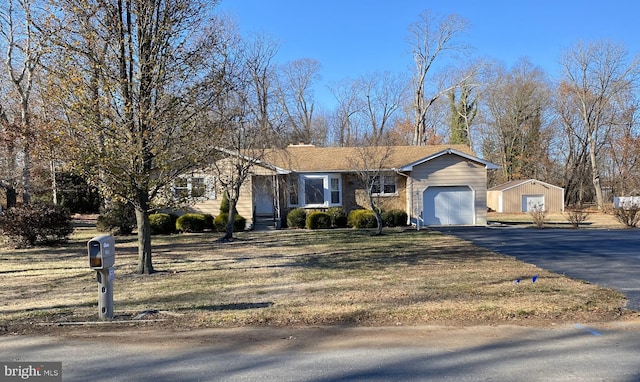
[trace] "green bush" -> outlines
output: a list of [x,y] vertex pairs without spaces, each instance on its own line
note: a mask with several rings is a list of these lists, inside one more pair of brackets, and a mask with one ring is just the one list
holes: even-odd
[[313,211],[307,215],[306,220],[306,225],[305,225],[307,229],[324,229],[331,228],[331,217],[328,213],[320,211]]
[[175,232],[176,230],[175,220],[173,218],[170,214],[162,213],[149,214],[149,220],[150,224],[151,234],[155,235],[162,234],[170,234]]
[[288,213],[287,218],[287,226],[291,228],[304,228],[306,224],[306,217],[307,213],[305,209],[299,208],[295,208]]
[[384,211],[382,214],[383,226],[390,227],[402,227],[406,226],[407,222],[408,216],[406,212],[402,210],[395,209],[395,210]]
[[370,210],[360,209],[351,211],[348,216],[348,225],[354,228],[376,228],[377,224],[374,212]]
[[229,213],[230,206],[229,203],[226,193],[227,192],[223,193],[223,197],[220,206],[220,213]]
[[327,212],[331,218],[331,226],[335,228],[343,228],[347,227],[347,215],[341,207],[332,207],[327,210]]
[[[229,217],[229,213],[221,213],[215,217],[214,222],[214,227],[215,231],[220,232],[226,232],[226,228]],[[238,214],[236,214],[234,220],[234,232],[239,232],[244,231],[246,225],[246,218],[245,218]]]
[[204,214],[205,220],[205,225],[206,229],[210,229],[213,230],[215,229],[214,225],[214,221],[215,219],[213,215],[209,214]]
[[188,213],[178,217],[176,223],[176,227],[177,231],[182,232],[203,232],[207,227],[207,219],[204,214]]
[[71,215],[68,209],[59,206],[49,205],[24,205],[10,208],[2,215],[0,215],[0,230],[7,238],[10,244],[17,248],[31,246],[38,244],[52,244],[65,242],[73,231],[71,223]]
[[132,233],[137,224],[134,207],[129,204],[120,202],[112,202],[98,217],[96,227],[99,232],[108,232],[114,235],[128,235]]

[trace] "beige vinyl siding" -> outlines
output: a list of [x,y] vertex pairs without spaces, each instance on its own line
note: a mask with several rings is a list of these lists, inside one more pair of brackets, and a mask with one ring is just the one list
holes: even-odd
[[542,183],[533,181],[535,182],[529,182],[504,191],[502,196],[503,210],[505,212],[522,212],[522,195],[544,195],[545,197],[544,205],[546,210],[550,212],[562,212],[563,210],[564,203],[562,190]]
[[500,209],[500,199],[502,196],[502,191],[487,191],[487,206],[493,211],[502,212]]
[[474,194],[475,216],[475,225],[484,225],[487,223],[486,206],[486,167],[482,164],[470,161],[453,154],[447,154],[436,158],[413,168],[411,175],[413,181],[411,187],[414,193],[414,199],[417,197],[421,200],[423,191],[428,187],[433,186],[469,186],[472,190]]
[[[245,217],[247,221],[247,225],[253,224],[252,196],[251,192],[252,186],[251,178],[248,178],[243,184],[240,191],[240,196],[237,204],[236,209],[241,216]],[[195,203],[190,209],[194,210],[195,212],[209,214],[216,216],[220,214],[220,207],[223,197],[223,190],[218,183],[217,186],[216,199],[206,200]]]
[[[253,187],[252,176],[250,175],[243,183],[240,190],[240,196],[236,208],[239,214],[245,218],[248,226],[253,225],[253,198],[252,191]],[[207,213],[216,216],[220,214],[220,206],[222,201],[224,190],[217,180],[217,174],[216,177],[216,197],[217,198],[198,202],[191,207],[192,210],[201,213]],[[255,164],[251,169],[251,175],[272,175],[276,173],[272,170]],[[230,172],[232,170],[232,163],[227,163]]]
[[[545,210],[549,212],[560,212],[564,211],[564,192],[562,188],[539,181],[535,180],[526,180],[519,184],[515,184],[510,187],[505,187],[497,186],[495,190],[488,191],[488,206],[495,211],[506,213],[518,213],[523,211],[522,200],[524,195],[544,195]],[[500,198],[502,198],[502,204],[500,207]]]

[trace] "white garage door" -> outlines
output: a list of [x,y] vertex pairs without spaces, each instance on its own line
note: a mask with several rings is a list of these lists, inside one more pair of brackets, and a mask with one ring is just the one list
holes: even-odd
[[522,195],[522,212],[529,212],[535,209],[540,209],[544,210],[545,199],[544,195],[540,194],[541,195]]
[[441,186],[439,187],[429,187],[424,191],[423,198],[423,214],[424,224],[429,225],[474,225],[474,204],[473,191],[467,186]]

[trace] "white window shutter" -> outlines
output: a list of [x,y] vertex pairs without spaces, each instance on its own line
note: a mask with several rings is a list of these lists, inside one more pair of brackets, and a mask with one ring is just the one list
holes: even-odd
[[212,199],[216,199],[216,188],[215,177],[213,176],[208,175],[204,176],[204,183],[206,188],[205,195],[206,198],[212,200]]

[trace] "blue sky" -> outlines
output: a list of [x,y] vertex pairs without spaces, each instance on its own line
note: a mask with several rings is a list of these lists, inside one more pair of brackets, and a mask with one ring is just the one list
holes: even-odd
[[321,80],[316,89],[316,97],[321,104],[331,103],[331,97],[326,88],[330,83],[379,71],[401,72],[410,70],[412,62],[408,40],[408,28],[426,10],[442,16],[454,13],[468,20],[470,28],[461,39],[473,48],[472,56],[495,59],[509,67],[523,57],[528,57],[533,64],[542,67],[553,79],[559,75],[560,69],[558,62],[562,53],[577,42],[607,39],[623,44],[631,54],[640,53],[640,29],[639,25],[640,3],[636,0],[582,1],[554,0],[521,1],[477,0],[398,0],[392,1],[368,0],[221,0],[218,10],[234,18],[243,34],[266,33],[281,43],[277,58],[281,63],[300,58],[314,58],[321,63]]

